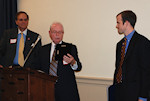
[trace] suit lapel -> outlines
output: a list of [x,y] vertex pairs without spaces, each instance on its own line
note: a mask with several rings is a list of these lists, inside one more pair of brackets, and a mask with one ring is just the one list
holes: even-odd
[[132,51],[134,48],[136,44],[137,39],[136,35],[137,37],[137,32],[135,32],[132,37],[129,44],[125,57],[125,59],[123,60],[125,60],[129,57],[132,52]]
[[24,53],[25,59],[27,55],[31,48],[32,42],[32,40],[33,42],[32,37],[35,37],[31,35],[33,34],[29,32],[31,31],[27,30],[26,40],[25,43]]
[[[19,30],[15,29],[14,30],[10,32],[10,40],[9,41],[12,39],[16,39],[16,43],[15,44],[17,45],[18,31]],[[15,48],[16,50],[16,47]]]
[[44,61],[43,59],[44,62],[45,60],[45,65],[46,63],[49,69],[50,65],[50,59],[51,47],[51,43],[45,47],[43,51],[42,51],[44,55],[43,56]]
[[9,43],[10,41],[10,44],[12,39],[16,40],[16,44],[15,42],[14,45],[10,45],[13,47],[11,47],[12,51],[12,53],[15,53],[11,55],[13,56],[10,57],[10,60],[13,60],[15,56],[16,52],[17,43],[18,33],[18,29],[16,28],[8,34],[10,34],[10,36]]
[[47,59],[50,67],[50,59],[51,47],[51,42],[50,45],[49,44],[46,50],[45,48],[45,53],[47,51],[46,55],[47,55],[49,56],[45,56],[47,57],[46,59],[46,61]]
[[48,46],[47,44],[47,48],[46,46],[43,52],[45,54],[43,58],[44,59],[46,60],[43,60],[45,63],[47,67],[47,70],[46,70],[49,75],[50,63],[50,59],[51,47],[51,42]]
[[122,44],[124,40],[123,38],[117,45],[117,49],[116,58],[116,67],[119,67],[120,62],[121,58],[121,52]]

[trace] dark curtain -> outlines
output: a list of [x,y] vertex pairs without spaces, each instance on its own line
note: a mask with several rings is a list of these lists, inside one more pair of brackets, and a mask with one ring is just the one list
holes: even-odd
[[14,28],[16,27],[15,20],[15,16],[17,12],[17,0],[0,0],[0,38],[2,34],[5,29]]

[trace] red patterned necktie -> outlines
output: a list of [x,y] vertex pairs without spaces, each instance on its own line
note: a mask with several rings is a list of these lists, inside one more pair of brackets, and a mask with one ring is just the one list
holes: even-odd
[[122,81],[122,65],[124,60],[125,54],[126,43],[127,39],[125,38],[124,37],[124,42],[122,43],[121,52],[121,58],[120,63],[118,69],[117,76],[116,74],[116,79],[117,83],[121,83]]
[[58,61],[55,60],[55,58],[56,48],[53,53],[52,59],[50,65],[50,75],[57,76],[57,69]]

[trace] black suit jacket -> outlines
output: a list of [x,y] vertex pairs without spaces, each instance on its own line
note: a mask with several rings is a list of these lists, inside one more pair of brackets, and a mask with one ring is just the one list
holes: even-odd
[[123,41],[123,39],[117,44],[116,57],[116,68],[114,76],[115,94],[116,101],[137,101],[139,96],[140,97],[147,98],[150,84],[150,47],[150,43],[148,39],[141,35],[136,32],[135,32],[132,37],[129,44],[124,60],[122,67],[122,82],[121,84],[117,84],[116,81],[116,75],[118,70],[119,64],[121,57],[121,49]]
[[[79,101],[79,96],[77,88],[77,86],[75,78],[74,71],[71,67],[70,64],[66,65],[65,64],[64,66],[62,61],[58,61],[57,73],[58,79],[55,85],[55,101]],[[50,60],[51,44],[47,44],[47,45],[41,47],[40,51],[39,49],[39,54],[36,61],[33,66],[33,68],[42,70],[43,71],[48,74],[49,74]],[[78,57],[78,54],[77,49],[75,45],[72,45],[71,48],[71,54],[77,62],[78,66],[78,69],[75,71],[80,71],[82,67]],[[64,42],[63,42],[62,44],[69,44]]]
[[[18,34],[18,30],[16,27],[15,29],[11,29],[7,30],[3,33],[3,35],[0,40],[0,65],[4,65],[2,66],[7,67],[13,65],[13,61],[15,57],[16,53],[16,51],[17,41],[13,43],[10,41],[15,39],[16,40],[17,40]],[[24,55],[24,58],[26,58],[26,57],[29,52],[31,48],[31,46],[36,40],[39,34],[36,33],[29,30],[27,30],[27,34],[25,43],[24,52],[23,51]],[[36,52],[41,45],[41,40],[40,40],[33,50],[25,64],[24,67],[30,67],[36,54]]]

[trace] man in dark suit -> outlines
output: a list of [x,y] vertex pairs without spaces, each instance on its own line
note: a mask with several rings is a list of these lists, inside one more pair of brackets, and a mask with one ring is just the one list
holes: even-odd
[[[28,58],[27,54],[28,55],[30,50],[34,45],[34,44],[37,39],[39,40],[41,38],[38,38],[39,36],[40,35],[27,29],[29,18],[29,17],[26,12],[21,11],[16,14],[16,20],[15,20],[18,27],[18,28],[11,29],[7,30],[3,33],[3,35],[0,40],[0,67],[6,67],[14,65],[19,65],[25,67],[30,67],[32,63],[35,56],[36,56],[36,52],[41,45],[41,40],[39,41],[38,42],[34,48]],[[23,58],[23,60],[22,64],[19,64],[18,60],[19,56],[20,58],[19,53],[20,52],[19,49],[21,45],[23,48],[22,54]],[[23,47],[21,44],[19,47],[19,45],[21,38],[21,33],[24,33],[22,34],[23,38]],[[25,61],[26,58],[26,63]]]
[[[118,29],[118,33],[120,34],[124,34],[125,36],[122,40],[117,43],[116,58],[116,68],[114,76],[114,81],[113,85],[115,89],[114,88],[115,101],[147,101],[148,93],[149,93],[150,79],[150,44],[149,40],[145,37],[137,33],[134,29],[134,28],[136,21],[136,17],[135,13],[129,10],[127,10],[118,14],[116,18],[117,19],[117,23],[116,28]],[[123,51],[123,46],[125,50],[125,52],[123,52]],[[125,43],[124,41],[125,39]]]
[[60,44],[64,46],[69,45],[71,46],[69,51],[71,52],[66,55],[64,55],[62,60],[57,61],[58,63],[56,67],[56,74],[58,77],[58,79],[55,85],[55,101],[80,101],[79,96],[77,88],[77,86],[75,78],[74,71],[80,71],[82,67],[78,57],[78,54],[76,46],[68,43],[66,43],[62,41],[63,37],[64,31],[63,27],[61,23],[55,22],[57,23],[53,23],[50,28],[49,34],[52,41],[52,43],[42,46],[39,51],[39,56],[38,54],[37,60],[34,65],[34,68],[41,70],[48,74],[52,75],[54,75],[50,73],[52,72],[51,66],[53,66],[52,62],[53,60],[52,56],[55,50],[55,45]]

